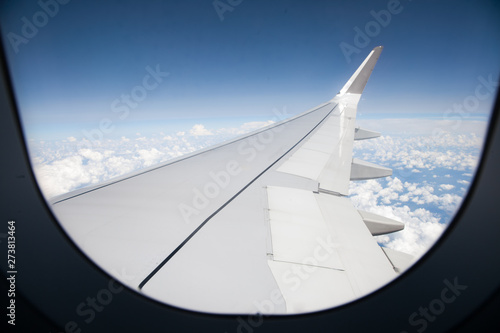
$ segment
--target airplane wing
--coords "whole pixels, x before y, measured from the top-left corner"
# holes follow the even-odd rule
[[[235,314],[297,314],[324,309],[345,303],[372,292],[396,277],[405,255],[379,248],[373,236],[403,229],[403,224],[366,212],[358,212],[347,197],[349,181],[391,175],[391,170],[352,158],[353,140],[377,137],[376,133],[355,127],[356,110],[361,94],[383,47],[375,47],[338,94],[331,100],[299,115],[230,141],[100,185],[71,192],[51,200],[51,208],[66,232],[82,251],[100,267],[121,282],[136,291],[166,304],[200,312]]]

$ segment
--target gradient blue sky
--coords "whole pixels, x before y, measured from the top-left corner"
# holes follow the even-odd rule
[[[500,3],[496,1],[451,1],[401,0],[401,13],[392,15],[390,23],[347,61],[339,46],[342,42],[354,45],[355,27],[364,30],[367,23],[374,20],[369,11],[385,10],[391,1],[243,1],[225,14],[222,22],[213,5],[213,1],[89,1],[73,0],[59,7],[58,13],[16,52],[7,38],[8,33],[21,34],[24,16],[30,21],[41,8],[37,1],[4,1],[1,13],[2,33],[26,134],[37,139],[55,139],[69,136],[82,137],[82,131],[98,127],[100,119],[109,118],[116,127],[113,135],[160,130],[168,131],[183,130],[187,123],[209,123],[223,126],[232,122],[274,118],[272,110],[286,108],[290,114],[296,114],[332,98],[374,46],[383,45],[384,50],[364,93],[358,117],[404,117],[426,116],[441,117],[445,111],[474,93],[479,77],[491,75],[497,81],[500,71]],[[112,102],[142,82],[147,66],[156,67],[171,74],[122,120],[111,109]],[[478,106],[471,117],[486,117],[491,110],[492,96]]]

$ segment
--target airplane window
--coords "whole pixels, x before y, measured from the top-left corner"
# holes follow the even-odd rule
[[[85,255],[116,280],[143,295],[169,305],[207,313],[301,314],[332,308],[367,295],[401,275],[434,245],[449,225],[468,192],[475,175],[498,86],[500,45],[499,6],[491,2],[374,1],[365,3],[307,2],[188,1],[184,2],[86,1],[41,0],[33,1],[5,1],[1,8],[2,37],[24,136],[38,185],[65,233]]]

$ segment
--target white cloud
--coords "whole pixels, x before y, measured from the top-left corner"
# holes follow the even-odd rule
[[[385,246],[419,256],[439,237],[446,226],[445,216],[453,214],[460,205],[465,188],[469,185],[468,177],[472,177],[482,143],[479,137],[472,134],[447,135],[437,138],[423,136],[417,137],[399,137],[383,136],[377,139],[356,141],[354,156],[372,162],[393,168],[394,176],[383,179],[351,183],[350,197],[355,207],[405,222],[404,231],[376,238]],[[49,197],[60,194],[160,163],[222,141],[231,137],[270,125],[272,121],[247,122],[240,126],[208,130],[201,124],[194,125],[190,130],[149,136],[140,134],[130,135],[130,139],[124,136],[118,139],[106,139],[89,149],[75,150],[81,140],[71,140],[67,138],[62,142],[30,142],[35,173],[45,195]],[[462,179],[454,178],[458,173]],[[441,183],[440,179],[446,179],[446,183]],[[455,182],[464,186],[454,186]],[[428,183],[422,179],[429,179]]]
[[[37,178],[46,197],[50,198],[82,187],[102,182],[121,175],[155,165],[205,147],[223,140],[222,136],[202,136],[188,135],[184,132],[177,132],[177,134],[144,136],[136,132],[132,140],[124,136],[116,139],[107,139],[93,145],[87,140],[85,146],[81,144],[84,140],[52,142],[32,141],[31,158]],[[81,146],[86,147],[88,143],[91,148],[76,149]]]
[[[85,158],[86,158],[93,161],[100,161],[103,159],[103,155],[100,153],[96,151],[93,151],[89,149],[81,149],[80,151],[79,149],[79,154]]]
[[[410,172],[425,170],[432,170],[438,167],[453,170],[466,171],[475,170],[478,160],[478,152],[482,146],[482,139],[473,134],[467,135],[458,135],[446,134],[441,137],[423,136],[404,138],[400,137],[382,136],[376,139],[359,141],[354,142],[354,147],[356,151],[360,151],[362,155],[362,159],[375,161],[384,164],[390,164],[393,168],[402,167]]]
[[[229,127],[221,128],[217,130],[217,133],[222,134],[239,135],[251,132],[273,124],[276,122],[272,120],[268,120],[266,121],[260,121],[248,122],[244,123],[238,127]]]
[[[75,155],[55,161],[54,162],[36,167],[34,171],[40,186],[47,197],[50,197],[67,192],[83,184],[90,183],[92,179],[90,174],[85,170],[81,156]]]
[[[468,135],[471,133],[478,136],[484,136],[488,124],[487,120],[472,120],[462,119],[459,124],[455,119],[446,120],[441,118],[437,119],[430,119],[420,118],[408,119],[394,118],[392,119],[358,119],[358,124],[362,127],[383,133],[400,133],[404,131],[408,136],[435,136],[439,141],[439,137],[449,135],[455,137],[455,141],[458,145],[462,140],[461,134]]]
[[[147,167],[147,166],[151,166],[159,162],[164,154],[156,149],[157,148],[153,148],[149,150],[142,149],[137,151],[140,157],[144,162],[143,165]]]
[[[454,213],[459,207],[463,199],[463,197],[455,194],[451,194],[447,193],[442,196],[438,197],[438,199],[436,202],[439,208],[445,211],[450,213]]]
[[[400,179],[396,178],[389,177],[388,180],[389,181],[388,183],[389,187],[398,192],[402,192],[404,188],[403,184]]]
[[[195,124],[190,131],[190,134],[196,136],[202,136],[213,135],[213,133],[205,128],[204,125],[200,124]]]
[[[405,195],[401,195],[399,199],[401,202],[408,202],[409,200],[409,195],[407,194],[403,194]]]
[[[122,156],[112,156],[106,160],[105,163],[106,168],[110,177],[114,177],[122,175],[133,171],[139,167],[140,165],[136,160],[128,159]]]
[[[77,139],[75,137],[71,136],[66,139],[70,142],[75,142]]]
[[[449,183],[456,175],[456,171],[466,171],[461,174],[472,175],[475,169],[483,139],[475,134],[458,133],[460,134],[443,133],[439,136],[416,136],[400,137],[382,136],[377,139],[356,141],[354,145],[354,156],[367,161],[393,168],[393,176],[383,180],[373,180],[362,182],[352,182],[350,188],[350,197],[355,207],[401,221],[405,223],[405,230],[376,238],[384,246],[414,255],[419,257],[436,241],[446,227],[449,217],[453,215],[461,203],[464,190],[459,193],[455,185]],[[458,184],[468,185],[470,181],[459,179]],[[448,179],[446,184],[440,182],[441,177]],[[438,176],[444,170],[450,170],[442,176]],[[433,183],[427,183],[426,178]]]
[[[269,120],[265,121],[261,121],[249,122],[242,124],[240,128],[243,130],[249,131],[256,130],[270,125],[274,123],[276,123],[272,120]]]
[[[406,225],[404,230],[393,234],[376,237],[377,241],[390,248],[410,254],[417,257],[421,256],[434,242],[441,234],[446,225],[440,223],[440,219],[432,214],[428,209],[420,208],[412,211],[407,205],[398,206],[394,204],[393,200],[398,200],[402,202],[408,202],[410,198],[418,200],[420,204],[424,204],[432,198],[432,188],[426,187],[422,187],[408,183],[402,184],[399,179],[395,178],[388,181],[389,187],[383,188],[378,181],[374,180],[363,182],[352,182],[350,189],[350,198],[356,208],[377,214],[403,222]],[[412,190],[406,194],[398,196],[398,193],[408,189]]]
[[[417,258],[424,254],[434,243],[442,233],[447,226],[438,222],[440,221],[427,210],[422,208],[412,212],[408,206],[402,207],[391,207],[392,211],[392,215],[405,224],[404,230],[392,234],[375,237],[383,246],[399,251],[410,254]]]

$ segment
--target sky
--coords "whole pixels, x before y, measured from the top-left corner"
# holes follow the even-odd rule
[[[35,172],[46,197],[51,197],[156,164],[261,127],[311,108],[332,98],[342,87],[374,46],[383,45],[384,49],[360,101],[357,120],[361,126],[384,133],[381,138],[355,144],[354,156],[393,168],[395,174],[387,179],[351,183],[351,198],[356,207],[402,220],[407,226],[404,232],[379,238],[380,244],[419,256],[439,236],[457,209],[473,178],[497,87],[500,70],[500,3],[496,1],[432,1],[428,0],[374,1],[154,1],[89,1],[67,0],[15,1],[3,1],[0,19],[3,39],[23,127]]]
[[[113,130],[104,134],[117,137],[133,132],[186,130],[200,119],[219,125],[240,123],[250,120],[266,120],[273,116],[272,109],[286,107],[290,114],[300,113],[333,97],[339,90],[373,47],[383,44],[384,50],[363,96],[359,115],[367,117],[443,116],[447,109],[473,93],[480,77],[497,79],[500,72],[498,57],[500,53],[500,4],[495,1],[337,1],[231,1],[188,1],[170,2],[116,1],[67,1],[63,4],[50,0],[34,1],[4,1],[1,20],[2,32],[26,134],[31,139],[59,139],[71,136],[79,138],[99,127],[102,119],[108,119]],[[470,116],[487,117],[491,108],[492,95],[475,108]],[[151,70],[159,72],[159,82],[151,78],[145,82],[150,89],[139,88]],[[127,102],[125,95],[136,97]]]

